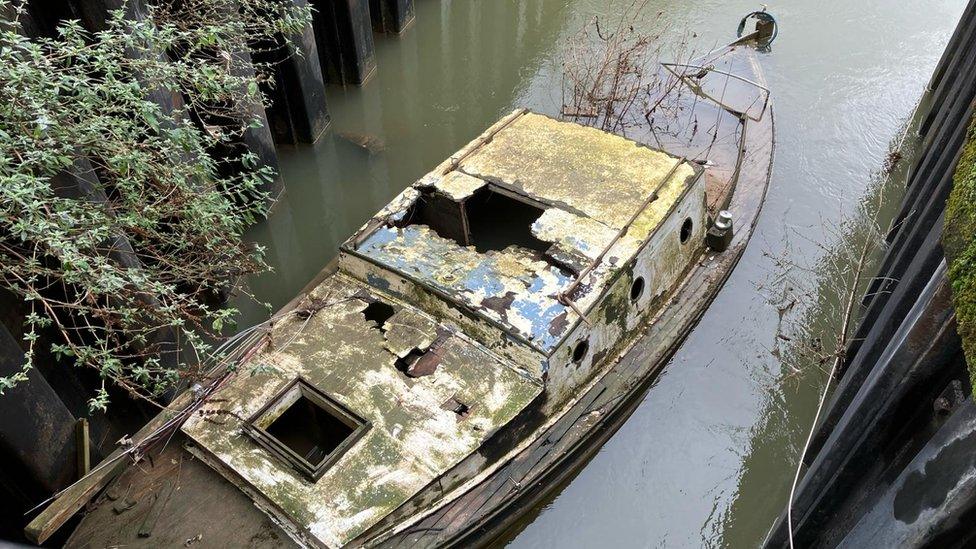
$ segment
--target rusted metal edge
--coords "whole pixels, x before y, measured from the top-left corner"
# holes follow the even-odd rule
[[[770,97],[770,90],[761,84],[727,71],[717,70],[711,65],[704,66],[686,63],[660,63],[663,67],[685,83],[696,95],[709,100],[728,112],[738,117],[746,117],[754,121],[760,120],[767,109]],[[701,85],[694,82],[691,75],[675,70],[679,67],[683,67],[718,74],[744,82],[760,89],[764,94],[763,105],[758,115],[752,115],[747,112],[740,111],[726,104],[721,100],[711,96],[702,89]]]

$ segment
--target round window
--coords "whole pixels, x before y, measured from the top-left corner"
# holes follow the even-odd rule
[[[582,340],[576,344],[573,350],[572,357],[572,361],[577,364],[581,362],[586,356],[588,352],[589,345],[587,340]]]
[[[680,230],[680,241],[683,245],[688,241],[692,234],[694,226],[691,218],[689,216],[683,223]]]
[[[645,282],[643,277],[637,277],[633,282],[631,287],[630,294],[630,300],[633,302],[637,302],[643,294],[645,286]]]

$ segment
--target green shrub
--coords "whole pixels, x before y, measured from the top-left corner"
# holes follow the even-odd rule
[[[948,202],[945,217],[945,225],[942,239],[948,263],[958,330],[963,342],[963,349],[969,365],[974,388],[976,388],[976,308],[976,118],[970,125],[960,161],[953,178],[953,186]]]
[[[106,409],[106,383],[114,383],[135,395],[154,399],[181,381],[203,377],[203,365],[215,352],[211,344],[237,311],[213,305],[215,296],[237,277],[266,269],[260,249],[250,247],[241,238],[246,227],[267,213],[262,187],[276,175],[247,151],[212,159],[213,150],[233,151],[243,131],[259,123],[254,106],[265,102],[258,85],[270,68],[251,64],[247,46],[291,36],[310,20],[308,9],[272,0],[194,0],[150,6],[142,17],[125,8],[113,13],[104,31],[89,34],[74,20],[60,25],[58,38],[25,38],[14,28],[0,26],[0,286],[29,304],[24,328],[27,361],[22,372],[0,379],[0,393],[26,379],[41,341],[51,341],[51,352],[80,366],[98,369],[103,379],[102,389],[89,401],[92,409]],[[68,192],[58,183],[79,176],[90,183]],[[9,0],[0,0],[0,13],[18,13],[18,7]],[[176,97],[176,109],[161,108],[159,96]],[[165,353],[176,337],[182,353]]]

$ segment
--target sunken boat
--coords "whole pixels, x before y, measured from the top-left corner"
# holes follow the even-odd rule
[[[773,112],[752,42],[742,40],[692,62],[666,66],[691,92],[695,124],[635,139],[522,110],[511,113],[401,193],[341,246],[338,259],[265,326],[265,335],[245,354],[238,369],[182,395],[171,409],[132,438],[132,444],[67,491],[32,523],[34,539],[41,539],[93,498],[67,546],[189,546],[428,547],[487,543],[582,466],[632,412],[658,371],[705,311],[743,253],[757,220],[768,184],[773,151]],[[122,456],[142,458],[133,467]],[[699,120],[715,121],[708,131]]]

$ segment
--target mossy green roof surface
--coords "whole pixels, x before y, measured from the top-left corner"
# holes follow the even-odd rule
[[[976,388],[976,237],[976,153],[976,118],[970,124],[960,160],[953,178],[953,187],[947,204],[943,237],[943,245],[947,259],[958,328],[974,388]]]
[[[621,268],[629,263],[701,174],[686,160],[597,129],[517,110],[500,130],[494,126],[452,157],[460,159],[446,175],[441,165],[396,198],[371,220],[379,227],[363,239],[355,237],[344,246],[368,258],[390,272],[406,274],[449,300],[500,326],[506,333],[519,337],[537,350],[550,355],[581,320],[577,311],[588,311],[600,298]],[[479,252],[473,247],[461,245],[423,225],[392,226],[384,220],[404,218],[423,189],[431,189],[459,203],[488,184],[542,205],[545,212],[530,226],[532,236],[550,246],[546,259],[515,246],[499,251]],[[560,293],[572,285],[576,275],[563,267],[571,264],[580,271],[603,254],[604,259],[583,277],[572,307],[559,300]],[[499,222],[506,220],[504,211],[497,212]],[[618,239],[616,234],[626,227],[626,234]]]
[[[267,499],[300,528],[328,547],[342,547],[475,451],[519,413],[542,391],[539,385],[523,377],[475,343],[406,304],[388,301],[397,312],[381,325],[364,317],[369,288],[338,273],[322,281],[298,307],[322,307],[308,317],[293,314],[275,323],[268,348],[255,356],[252,363],[222,386],[204,409],[222,411],[218,422],[203,414],[189,418],[182,430],[226,468]],[[336,460],[318,480],[311,481],[246,434],[242,420],[253,416],[298,377],[370,424],[364,435]],[[442,332],[449,334],[436,352],[440,362],[432,374],[412,379],[397,368],[397,361],[415,349],[429,348]],[[464,419],[446,405],[452,399],[470,406]]]

